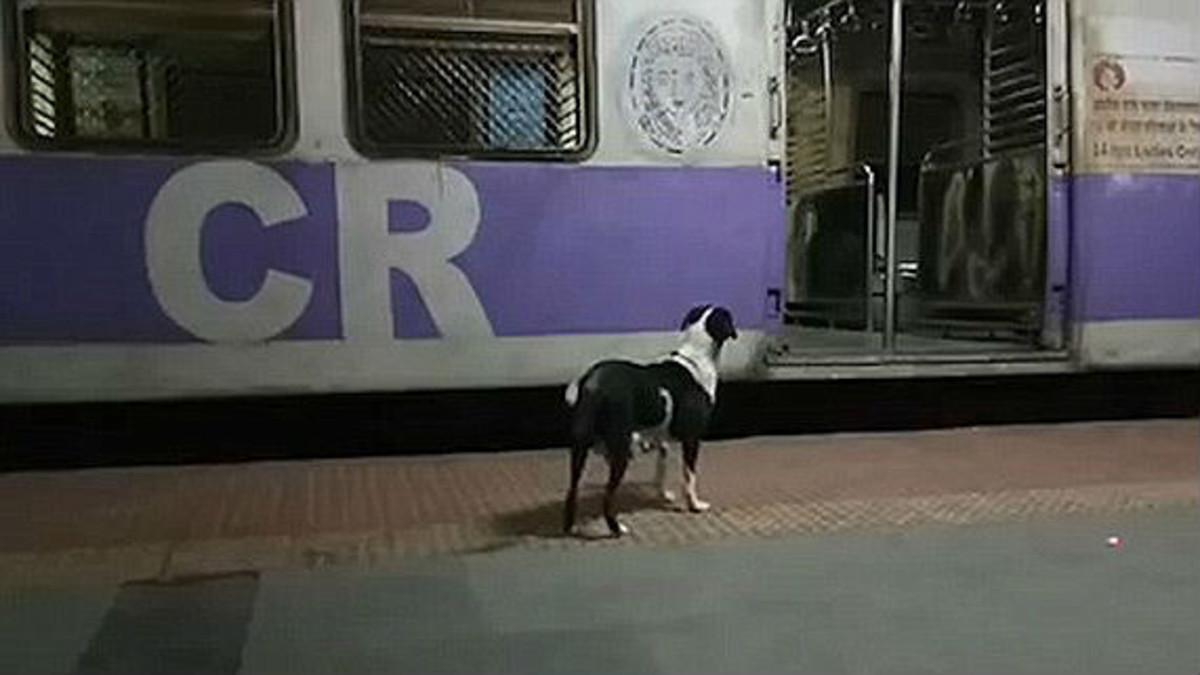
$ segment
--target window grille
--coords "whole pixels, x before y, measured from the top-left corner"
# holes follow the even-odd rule
[[[72,149],[101,147],[243,149],[273,147],[283,143],[288,131],[284,38],[285,0],[19,0],[8,5],[17,40],[10,54],[16,62],[15,97],[20,140],[38,147]]]
[[[393,155],[570,156],[584,153],[589,139],[589,123],[583,6],[579,0],[517,0],[432,3],[427,0],[363,0],[357,3],[352,58],[357,70],[353,86],[353,111],[356,141],[370,155]]]
[[[788,107],[787,132],[788,171],[787,180],[789,204],[794,204],[801,196],[824,187],[830,168],[829,126],[827,93],[823,83],[823,56],[819,53],[813,55],[789,55],[788,70]]]

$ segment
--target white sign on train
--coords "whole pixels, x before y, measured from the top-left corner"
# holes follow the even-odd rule
[[[1093,26],[1083,75],[1086,79],[1081,168],[1088,171],[1134,173],[1200,173],[1200,51],[1186,39],[1174,39],[1175,31],[1160,22],[1109,19]],[[1153,43],[1147,40],[1148,34],[1157,36]]]

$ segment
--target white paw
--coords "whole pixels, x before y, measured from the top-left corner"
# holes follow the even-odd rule
[[[618,528],[621,534],[625,535],[629,534],[631,530],[628,526],[623,523],[618,523]]]
[[[689,510],[695,513],[702,513],[710,510],[711,504],[697,498],[688,498],[688,506]]]
[[[663,489],[660,491],[660,495],[664,502],[670,504],[676,502],[676,494],[671,490],[667,489]]]

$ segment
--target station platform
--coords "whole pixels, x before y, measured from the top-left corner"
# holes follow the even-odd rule
[[[567,539],[558,534],[567,470],[566,450],[493,454],[6,473],[0,479],[0,586],[185,579],[205,575],[349,566],[378,566],[449,554],[593,547],[673,547],[720,540],[907,528],[919,525],[993,523],[1086,513],[1121,513],[1200,504],[1200,419],[1175,419],[1037,426],[991,427],[922,432],[751,438],[705,444],[700,457],[700,493],[714,505],[711,513],[691,514],[659,501],[650,485],[654,459],[648,455],[632,465],[621,495],[623,519],[633,533],[616,541],[606,538],[599,520],[599,489],[607,469],[599,455],[590,457],[580,509],[586,535]],[[679,473],[679,457],[674,453],[671,471]]]

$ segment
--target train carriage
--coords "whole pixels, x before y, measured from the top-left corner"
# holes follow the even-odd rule
[[[650,358],[673,346],[679,315],[697,302],[723,303],[736,315],[740,332],[721,364],[728,378],[748,380],[1082,371],[1112,368],[1193,368],[1200,364],[1200,6],[1184,0],[1155,0],[1131,9],[1117,0],[838,0],[832,3],[735,0],[5,0],[2,13],[5,72],[0,104],[0,401],[12,403],[344,392],[506,388],[564,383],[589,361],[614,354]]]

